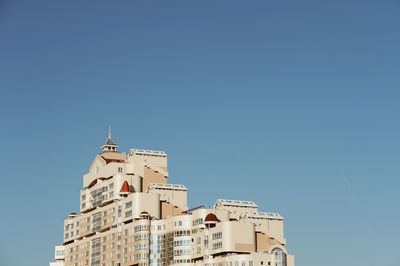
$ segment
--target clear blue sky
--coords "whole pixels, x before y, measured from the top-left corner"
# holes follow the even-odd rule
[[[189,206],[210,205],[218,198],[254,200],[263,211],[278,212],[284,217],[288,251],[296,255],[296,266],[339,266],[400,265],[399,239],[400,109],[400,1],[345,0],[231,1],[21,1],[1,0],[0,5],[0,117],[1,212],[0,265],[42,266],[52,259],[54,245],[62,242],[63,219],[72,211],[78,211],[82,177],[107,136],[108,124],[112,123],[114,139],[124,152],[133,147],[165,150],[169,156],[170,183],[184,183],[189,189]]]

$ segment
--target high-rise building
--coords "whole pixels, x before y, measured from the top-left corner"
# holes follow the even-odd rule
[[[259,212],[257,205],[251,201],[218,199],[212,208],[201,206],[190,209],[187,205],[187,188],[182,184],[168,184],[167,157],[166,152],[140,149],[130,149],[128,153],[117,152],[118,145],[114,143],[110,135],[102,147],[102,152],[95,156],[87,174],[83,175],[83,187],[80,193],[80,213],[71,212],[64,222],[64,241],[62,246],[56,246],[56,262],[50,265],[80,266],[85,265],[116,266],[136,265],[140,266],[173,265],[200,265],[253,266],[257,265],[294,266],[294,256],[287,253],[283,231],[283,219],[278,213]]]

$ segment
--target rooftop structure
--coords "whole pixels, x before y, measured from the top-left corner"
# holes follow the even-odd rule
[[[212,208],[201,206],[190,209],[187,205],[187,188],[182,184],[168,184],[167,153],[160,151],[137,149],[130,149],[128,153],[117,152],[118,145],[111,139],[111,127],[108,137],[100,153],[96,155],[87,172],[83,177],[83,186],[80,191],[80,211],[71,212],[64,222],[63,244],[56,246],[55,260],[50,265],[59,266],[63,265],[68,266],[94,265],[105,266],[162,266],[167,265],[250,266],[261,265],[284,266],[294,266],[294,256],[289,254],[286,249],[286,240],[283,233],[283,217],[276,213],[259,212],[257,203],[247,200],[218,199]]]
[[[215,204],[215,206],[228,206],[243,207],[258,208],[258,207],[254,202],[250,201],[234,200],[222,199],[218,199]]]

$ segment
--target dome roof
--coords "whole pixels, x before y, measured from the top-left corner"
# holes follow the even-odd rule
[[[219,222],[219,221],[215,214],[211,213],[209,214],[205,217],[204,223],[205,222]]]

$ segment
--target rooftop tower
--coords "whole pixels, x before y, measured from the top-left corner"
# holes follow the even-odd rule
[[[111,125],[109,125],[109,134],[107,139],[104,145],[102,146],[101,147],[103,151],[103,152],[114,151],[114,152],[117,151],[118,145],[114,143],[111,137]]]

